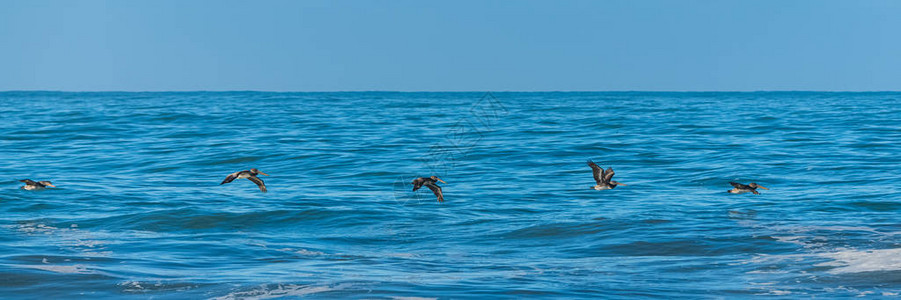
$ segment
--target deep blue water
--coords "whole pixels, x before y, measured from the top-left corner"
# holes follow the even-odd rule
[[[0,92],[0,294],[4,298],[268,298],[272,297],[433,298],[560,297],[591,298],[674,297],[694,298],[805,297],[899,296],[901,286],[901,93],[493,93],[136,93]],[[614,179],[629,185],[595,192],[587,158],[616,170]],[[412,193],[408,181],[417,176],[441,176],[447,201],[439,204],[427,189]],[[261,169],[270,192],[263,194],[247,179],[219,185],[228,173],[251,168]],[[758,195],[726,193],[729,181],[756,182],[771,189]],[[23,178],[52,181],[58,189],[39,191],[19,190]]]

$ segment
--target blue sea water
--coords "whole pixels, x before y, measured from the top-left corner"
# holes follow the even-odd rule
[[[0,92],[0,298],[266,299],[279,297],[397,299],[420,298],[744,298],[764,295],[787,298],[899,297],[901,287],[901,93],[389,93],[265,93],[259,92],[121,93]],[[629,185],[596,192],[587,159],[616,170],[614,179]],[[438,203],[427,188],[411,193],[411,178],[432,175],[442,177],[446,202]],[[248,179],[220,185],[226,174],[251,168],[262,169],[269,193],[262,193]],[[726,193],[730,181],[756,182],[768,188],[759,195]],[[51,180],[59,188],[40,191],[19,190],[21,179]]]

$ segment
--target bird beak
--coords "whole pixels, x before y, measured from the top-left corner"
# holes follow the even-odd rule
[[[623,186],[627,186],[629,185],[622,183],[618,182],[615,184]]]
[[[55,189],[56,186],[52,184],[47,184],[47,186],[54,187]]]
[[[270,176],[270,175],[265,173],[261,171],[259,171],[259,173],[266,176]]]
[[[436,177],[437,180],[441,182],[446,184],[446,182],[442,180],[441,179]]]
[[[770,190],[767,188],[759,185],[756,187],[761,188],[766,190]]]

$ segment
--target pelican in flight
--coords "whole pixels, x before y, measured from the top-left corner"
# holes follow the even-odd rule
[[[38,182],[28,179],[23,179],[25,180],[18,180],[26,184],[20,188],[22,189],[29,190],[37,190],[44,189],[47,187],[57,187],[54,185],[49,181],[38,181]]]
[[[247,179],[255,183],[259,188],[263,192],[268,192],[264,182],[256,176],[261,174],[262,175],[269,176],[269,175],[255,168],[251,168],[253,169],[240,171],[231,174],[226,177],[220,184],[220,185],[231,182],[236,179]]]
[[[587,163],[592,169],[594,178],[597,184],[591,188],[597,190],[601,190],[612,189],[619,185],[626,186],[628,185],[611,180],[615,173],[611,167],[605,171],[599,166],[591,160],[588,160]]]
[[[767,190],[769,189],[758,184],[753,182],[747,185],[735,182],[729,182],[734,188],[726,192],[738,194],[750,192],[756,195],[759,195],[759,192],[755,189],[760,188]]]
[[[443,195],[441,187],[437,185],[437,180],[443,183],[447,183],[436,176],[432,176],[430,177],[423,177],[417,178],[412,181],[413,191],[415,191],[422,187],[423,185],[429,188],[436,195],[438,203],[444,201]]]

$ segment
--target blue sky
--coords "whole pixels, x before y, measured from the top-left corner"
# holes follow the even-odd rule
[[[411,91],[595,91],[618,90],[680,91],[810,90],[841,91],[901,90],[901,1],[674,1],[155,1],[0,1],[0,90],[142,91],[231,90],[302,91],[349,91],[372,90]]]

